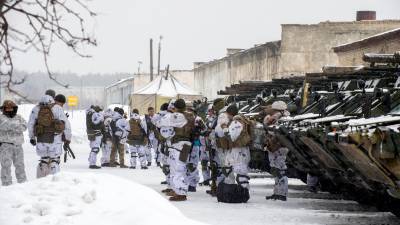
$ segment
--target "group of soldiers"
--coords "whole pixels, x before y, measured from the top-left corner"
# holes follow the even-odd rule
[[[156,152],[156,161],[159,166],[160,164],[157,153],[158,142],[155,136],[155,126],[151,120],[155,114],[154,108],[148,107],[148,113],[142,117],[139,113],[138,109],[133,109],[128,119],[127,114],[123,108],[117,107],[113,109],[107,109],[103,111],[100,106],[91,106],[86,112],[86,119],[87,135],[90,143],[89,166],[90,169],[99,169],[102,167],[115,167],[136,169],[138,160],[141,169],[147,169],[152,163],[152,152]],[[102,150],[101,166],[96,165],[98,153]],[[125,153],[130,154],[130,165],[125,165]]]
[[[153,151],[155,160],[165,175],[165,181],[160,183],[168,185],[162,192],[172,201],[186,201],[188,192],[196,192],[197,185],[211,186],[207,193],[218,198],[218,201],[227,202],[246,202],[249,198],[249,171],[251,135],[252,123],[246,118],[238,113],[238,107],[234,104],[226,106],[224,99],[217,99],[206,108],[207,114],[204,120],[194,108],[187,107],[184,99],[178,99],[163,104],[156,114],[153,107],[149,107],[147,115],[140,115],[138,109],[133,109],[128,119],[122,108],[108,109],[104,111],[98,106],[92,106],[87,112],[87,133],[90,141],[89,168],[98,169],[96,164],[98,152],[102,149],[101,165],[105,167],[114,167],[129,168],[124,163],[124,152],[130,153],[130,168],[135,169],[138,161],[142,170],[151,165]],[[274,194],[266,197],[268,199],[286,201],[287,192],[286,161],[287,148],[280,146],[268,145],[269,141],[266,146],[269,150],[270,163],[275,180]],[[267,114],[264,124],[266,126],[274,125],[280,117],[288,115],[286,103],[279,101],[273,104],[266,110]],[[200,184],[200,166],[203,179]],[[270,135],[269,139],[273,140],[273,135]]]
[[[211,186],[207,193],[218,198],[221,202],[247,202],[249,198],[249,179],[250,146],[252,139],[252,123],[245,117],[239,114],[236,104],[226,105],[224,99],[216,99],[208,106],[206,116],[202,118],[194,108],[187,107],[184,99],[178,99],[163,104],[157,114],[152,106],[144,116],[140,115],[138,109],[133,109],[129,118],[122,108],[118,107],[104,110],[98,106],[92,106],[86,112],[87,135],[90,142],[90,151],[88,159],[90,169],[98,169],[102,167],[115,167],[136,169],[138,161],[141,169],[146,169],[152,164],[152,151],[155,161],[165,175],[165,180],[161,183],[167,185],[167,189],[161,190],[173,201],[186,201],[188,192],[195,192],[198,185]],[[71,139],[71,128],[67,115],[62,108],[66,101],[65,95],[56,95],[54,91],[48,90],[37,105],[33,108],[27,125],[21,116],[16,115],[17,106],[12,101],[6,101],[1,108],[3,112],[0,118],[0,159],[2,167],[2,181],[4,186],[11,183],[10,167],[13,160],[16,167],[16,174],[18,182],[24,182],[26,178],[23,162],[23,154],[21,146],[23,142],[23,131],[27,128],[29,132],[30,143],[35,146],[37,154],[40,158],[37,168],[37,178],[59,172],[60,157],[64,150],[68,150]],[[272,133],[267,136],[266,147],[269,152],[271,172],[275,177],[274,194],[265,198],[269,199],[286,201],[287,191],[287,181],[285,160],[288,149],[278,145]],[[266,115],[264,122],[265,127],[272,126],[277,123],[280,117],[288,115],[286,102],[277,101],[265,109]],[[130,154],[130,165],[125,165],[125,152]],[[101,166],[97,166],[97,156],[102,150]],[[203,179],[200,184],[200,166]]]
[[[68,116],[64,111],[63,107],[66,102],[66,97],[61,94],[56,95],[55,91],[51,90],[47,90],[44,95],[40,100],[39,104],[34,107],[30,115],[28,123],[18,114],[18,106],[12,100],[5,100],[0,108],[2,112],[0,116],[0,149],[1,177],[2,185],[6,186],[12,184],[11,169],[13,163],[15,167],[15,174],[18,182],[21,183],[27,181],[25,170],[23,149],[24,137],[23,132],[28,129],[30,142],[36,149],[36,153],[40,158],[37,167],[37,178],[45,177],[50,174],[57,174],[60,170],[59,164],[61,160],[61,156],[65,149],[70,149],[69,146],[72,137],[70,124],[68,120]]]

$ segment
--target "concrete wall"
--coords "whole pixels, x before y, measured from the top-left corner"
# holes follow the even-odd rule
[[[340,66],[350,66],[367,65],[370,63],[365,63],[362,59],[364,53],[386,53],[388,54],[393,53],[397,51],[400,51],[400,35],[399,37],[392,39],[384,39],[378,42],[371,43],[359,48],[354,49],[347,51],[342,52],[338,52],[336,53],[338,57]]]
[[[400,27],[400,20],[384,20],[380,21],[329,22],[322,22],[318,24],[305,25],[297,24],[286,24],[282,25],[282,40],[277,42],[270,42],[246,50],[234,49],[227,49],[228,55],[220,59],[204,63],[194,63],[194,89],[210,99],[218,98],[217,91],[225,89],[225,87],[243,80],[269,80],[293,74],[297,75],[301,75],[307,72],[320,72],[322,67],[326,65],[335,65],[339,64],[339,57],[333,52],[332,47],[362,39],[373,35]]]
[[[245,50],[232,52],[232,49],[227,49],[227,56],[221,59],[205,63],[195,63],[194,70],[194,87],[196,91],[211,99],[218,98],[217,91],[225,89],[225,87],[243,80],[270,80],[277,74],[278,69],[280,41],[277,42],[271,42],[264,44]]]
[[[343,22],[322,22],[318,24],[311,25],[285,24],[282,25],[282,39],[280,57],[279,70],[278,74],[281,76],[292,74],[303,74],[307,72],[320,72],[322,67],[326,65],[337,65],[339,62],[338,56],[333,52],[332,47],[347,43],[356,41],[373,35],[400,27],[400,20],[383,20],[381,21],[365,21]]]

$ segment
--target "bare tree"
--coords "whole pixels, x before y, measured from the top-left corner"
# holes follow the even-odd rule
[[[59,82],[51,72],[48,61],[51,50],[54,43],[59,42],[63,44],[81,57],[91,57],[81,52],[82,46],[87,45],[96,46],[96,41],[86,30],[85,18],[92,17],[96,15],[87,5],[87,0],[0,0],[0,66],[1,86],[6,88],[11,92],[21,97],[27,98],[12,88],[14,86],[23,83],[26,78],[16,79],[13,75],[14,68],[13,59],[13,52],[16,51],[26,52],[33,49],[41,53],[49,78],[55,82],[67,88],[69,85]],[[17,28],[15,21],[19,21]]]

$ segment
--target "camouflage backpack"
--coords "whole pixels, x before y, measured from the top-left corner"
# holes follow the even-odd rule
[[[54,121],[54,116],[52,110],[52,106],[53,108],[54,104],[49,104],[51,105],[40,105],[39,107],[38,118],[37,118],[34,131],[35,131],[35,135],[38,139],[38,142],[51,143],[54,141],[55,126]]]
[[[140,120],[130,119],[129,122],[131,132],[130,133],[128,136],[128,140],[143,140],[145,135],[144,136],[144,131],[141,127],[140,122]]]

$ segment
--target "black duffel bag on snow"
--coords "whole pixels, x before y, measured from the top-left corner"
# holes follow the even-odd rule
[[[223,182],[222,182],[218,185],[217,192],[217,198],[218,202],[231,203],[246,203],[249,199],[250,197],[248,188],[244,188],[240,185],[236,184],[227,184]]]

